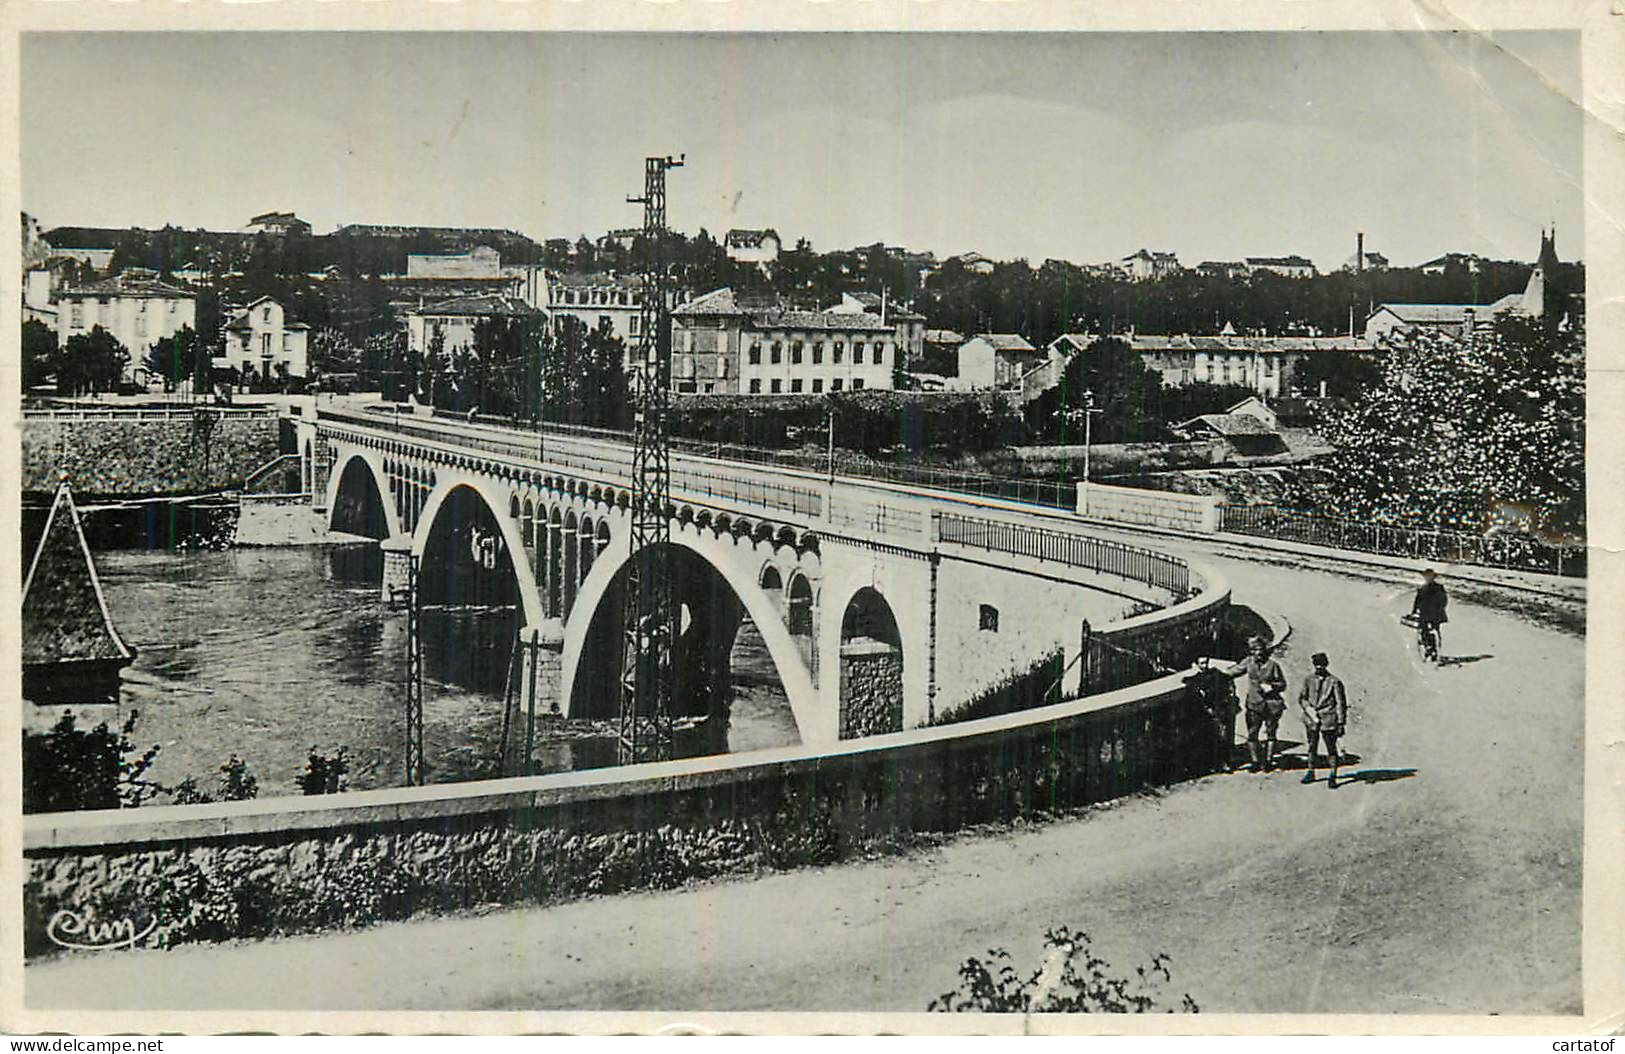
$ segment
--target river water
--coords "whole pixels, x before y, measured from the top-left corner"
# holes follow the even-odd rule
[[[404,695],[407,624],[405,613],[386,611],[379,599],[381,557],[371,544],[215,551],[111,550],[95,556],[114,622],[139,657],[125,670],[120,717],[140,711],[132,738],[139,748],[161,746],[151,777],[169,787],[190,774],[202,788],[213,789],[217,767],[233,753],[246,760],[263,796],[300,793],[295,781],[312,749],[328,754],[347,747],[351,789],[399,786],[403,781]],[[460,609],[423,612],[425,756],[431,783],[493,776],[501,738],[504,680],[512,647],[510,611]],[[792,715],[759,635],[747,622],[733,653],[736,694],[725,738],[728,750],[737,751],[799,743]],[[560,771],[614,764],[614,729],[607,724],[543,717],[535,754],[537,772]],[[556,690],[550,685],[537,710],[545,712]]]

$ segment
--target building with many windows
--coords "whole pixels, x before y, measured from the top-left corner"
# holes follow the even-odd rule
[[[1290,393],[1295,367],[1307,357],[1321,355],[1368,355],[1374,352],[1369,343],[1357,337],[1257,336],[1222,335],[1208,336],[1135,334],[1121,339],[1140,355],[1145,366],[1158,372],[1166,386],[1175,387],[1198,383],[1245,386],[1262,396],[1277,397]]]
[[[266,380],[282,376],[305,377],[309,374],[308,351],[309,326],[292,318],[282,304],[270,296],[263,296],[236,312],[224,328],[225,338],[222,350],[223,365],[236,371],[239,377],[256,376]]]
[[[546,310],[554,324],[567,317],[578,319],[591,331],[606,325],[615,335],[630,344],[641,338],[640,327],[641,293],[644,284],[641,275],[606,273],[562,273],[549,271],[545,274]]]
[[[1143,248],[1134,253],[1117,261],[1117,268],[1132,281],[1156,280],[1179,272],[1181,267],[1175,253],[1149,251]]]
[[[130,267],[113,278],[60,290],[57,299],[57,327],[59,344],[99,326],[111,334],[130,352],[126,374],[144,359],[154,344],[186,327],[196,328],[196,294],[160,281],[152,270]]]
[[[847,314],[865,313],[878,317],[881,321],[892,325],[906,366],[912,368],[918,364],[923,354],[925,331],[925,317],[905,306],[891,301],[883,294],[859,292],[843,293],[840,302],[826,310],[831,313]]]
[[[680,393],[789,395],[892,388],[899,347],[894,326],[869,313],[793,310],[776,301],[750,302],[736,296],[731,289],[723,287],[680,306],[673,313],[673,388]]]

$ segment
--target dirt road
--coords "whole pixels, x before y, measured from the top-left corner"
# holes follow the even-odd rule
[[[1295,629],[1283,659],[1295,687],[1313,651],[1326,650],[1349,685],[1354,782],[1336,791],[1299,784],[1299,771],[1214,776],[1073,819],[993,834],[971,834],[905,857],[542,908],[380,926],[367,931],[230,946],[78,956],[30,966],[26,975],[28,1005],[166,1008],[673,1009],[919,1010],[954,983],[957,963],[992,946],[1007,946],[1022,965],[1034,962],[1044,928],[1064,923],[1091,933],[1098,952],[1125,970],[1163,951],[1173,957],[1174,992],[1189,992],[1205,1011],[1579,1013],[1584,641],[1497,609],[1455,604],[1444,644],[1452,665],[1424,669],[1396,616],[1409,606],[1405,588],[1319,572],[1223,559],[1238,601],[1283,612]],[[1302,729],[1285,724],[1295,753]]]

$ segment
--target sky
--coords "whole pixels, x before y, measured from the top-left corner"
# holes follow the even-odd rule
[[[944,254],[975,250],[998,259],[1108,261],[1142,248],[1176,252],[1183,263],[1298,253],[1331,270],[1353,255],[1356,233],[1400,266],[1452,251],[1532,260],[1542,226],[1556,223],[1562,258],[1582,255],[1580,40],[1574,32],[1503,33],[785,34],[243,33],[27,33],[21,45],[22,205],[45,225],[237,228],[262,211],[294,210],[320,233],[345,223],[507,227],[543,239],[639,225],[644,156],[686,154],[668,181],[668,222],[679,231],[769,227],[825,251],[881,241]]]

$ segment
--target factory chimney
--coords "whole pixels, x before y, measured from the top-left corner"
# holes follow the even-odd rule
[[[1364,243],[1363,231],[1357,234],[1356,274],[1363,274],[1365,262]]]

